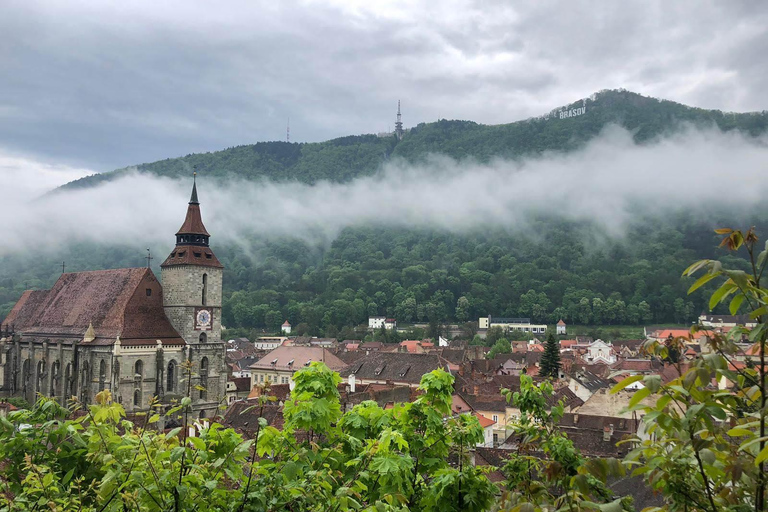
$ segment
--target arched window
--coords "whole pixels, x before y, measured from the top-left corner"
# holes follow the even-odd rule
[[[202,343],[206,343],[207,341],[207,335],[205,332],[201,332],[199,336],[199,342]]]
[[[201,409],[199,413],[199,417],[200,419],[204,419],[206,416],[205,410],[203,409]]]
[[[99,391],[103,391],[106,387],[107,367],[106,361],[103,358],[100,363],[99,372]]]
[[[64,400],[69,400],[72,395],[72,364],[68,363],[65,370],[64,381],[64,387],[63,396]]]
[[[142,380],[143,378],[143,364],[142,360],[137,360],[135,364],[134,372],[134,376],[135,380]]]
[[[30,363],[29,359],[25,359],[22,364],[22,391],[26,393],[28,389],[30,376]]]
[[[137,388],[134,392],[133,399],[133,403],[134,407],[139,407],[141,403],[141,390]]]
[[[87,360],[83,365],[81,376],[81,386],[80,391],[81,397],[81,401],[85,403],[90,403],[90,378],[91,380],[90,368]]]
[[[53,362],[51,369],[50,388],[49,395],[52,397],[57,396],[57,392],[59,388],[60,372],[60,363],[58,360]]]
[[[201,399],[207,399],[208,374],[208,357],[203,357],[200,363],[200,385],[201,387],[199,397]]]
[[[43,360],[39,361],[37,365],[36,382],[36,387],[35,391],[38,393],[45,393],[45,381],[47,374],[46,372],[47,368],[46,362],[43,358]]]
[[[207,302],[207,274],[204,273],[202,277],[202,305],[205,306]]]
[[[167,375],[166,392],[174,392],[176,385],[176,363],[173,359],[168,364],[167,371]]]

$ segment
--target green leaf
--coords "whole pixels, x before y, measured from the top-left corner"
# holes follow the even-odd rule
[[[701,277],[689,288],[687,293],[690,294],[697,290],[699,288],[713,279],[719,276],[722,273],[719,272],[715,273],[710,273],[706,274]]]
[[[618,383],[611,389],[611,393],[614,394],[624,389],[628,386],[635,382],[642,380],[645,377],[642,375],[634,375],[624,379]]]
[[[717,290],[713,293],[711,297],[709,303],[709,307],[711,311],[714,307],[718,304],[737,289],[736,285],[733,281],[729,279]]]
[[[765,446],[757,456],[755,460],[755,465],[759,466],[763,461],[768,460],[768,446]]]
[[[735,315],[744,301],[746,297],[743,293],[739,293],[733,297],[729,306],[729,310],[731,315]]]
[[[170,439],[177,436],[178,435],[182,428],[183,427],[176,427],[167,433],[165,436],[166,439]]]
[[[651,392],[649,388],[644,388],[637,391],[632,397],[629,402],[629,409],[635,406],[639,403],[644,399],[649,396]]]

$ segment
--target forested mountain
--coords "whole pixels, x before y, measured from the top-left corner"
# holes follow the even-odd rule
[[[592,324],[629,324],[691,321],[705,308],[706,287],[690,297],[685,294],[688,284],[679,278],[683,269],[696,258],[722,256],[712,229],[715,225],[759,224],[768,219],[768,210],[737,213],[710,209],[706,222],[694,210],[652,217],[640,209],[623,237],[608,237],[597,224],[541,214],[531,220],[525,231],[486,227],[462,234],[433,230],[377,227],[347,228],[325,249],[291,238],[252,239],[235,247],[215,244],[215,250],[225,267],[224,325],[231,328],[276,330],[286,318],[301,332],[347,337],[353,327],[375,313],[394,317],[403,322],[461,322],[487,315],[532,317],[535,321]],[[187,178],[192,168],[208,176],[316,183],[323,181],[344,182],[377,172],[385,161],[396,158],[415,163],[433,153],[485,162],[495,157],[516,158],[549,150],[566,152],[578,148],[600,133],[611,122],[629,129],[638,144],[673,132],[684,122],[727,130],[738,129],[754,137],[766,132],[768,113],[736,114],[693,108],[624,91],[605,91],[541,117],[504,125],[487,126],[467,121],[424,122],[410,129],[402,140],[371,135],[351,136],[320,143],[267,142],[139,165],[137,170],[162,176]],[[49,287],[58,276],[56,262],[44,254],[18,254],[0,262],[0,317],[4,316],[24,289]],[[68,271],[141,265],[141,255],[132,248],[78,244],[57,255],[68,262]],[[94,186],[129,171],[125,169],[78,180],[62,188]],[[559,111],[586,108],[586,114],[560,119]]]
[[[553,110],[547,115],[503,125],[484,125],[469,121],[443,120],[432,123],[421,123],[409,130],[403,140],[398,142],[394,137],[378,137],[374,135],[347,136],[320,143],[263,142],[230,148],[212,153],[192,154],[87,177],[68,184],[64,188],[90,186],[118,177],[132,169],[168,177],[188,177],[193,167],[204,176],[225,178],[236,176],[248,179],[291,180],[310,183],[326,180],[340,182],[375,173],[386,160],[398,157],[413,162],[435,153],[458,159],[472,158],[484,163],[495,157],[513,158],[548,151],[567,151],[575,149],[596,136],[609,124],[615,123],[632,131],[637,142],[644,142],[654,137],[672,132],[685,122],[703,126],[715,125],[722,130],[738,129],[753,135],[763,134],[768,126],[768,112],[754,113],[728,113],[689,107],[678,103],[646,97],[627,91],[603,91],[587,99]],[[586,114],[559,120],[558,111],[586,107]]]

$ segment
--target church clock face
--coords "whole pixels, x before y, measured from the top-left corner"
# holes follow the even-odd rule
[[[210,330],[212,325],[212,314],[210,310],[206,309],[197,309],[195,313],[195,329],[200,330]]]

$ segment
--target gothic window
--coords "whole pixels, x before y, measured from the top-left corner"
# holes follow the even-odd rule
[[[134,407],[139,407],[141,403],[141,390],[137,388],[134,392],[133,399],[133,403]]]
[[[106,387],[107,367],[106,361],[103,358],[100,363],[99,374],[99,391],[103,391]]]
[[[166,392],[175,392],[176,376],[176,362],[172,360],[168,363],[167,372],[167,379]]]
[[[30,363],[29,359],[25,359],[22,365],[22,391],[26,393],[29,385],[30,373]]]
[[[85,404],[90,402],[89,388],[90,378],[90,368],[87,360],[83,365],[81,376],[81,399]]]
[[[203,332],[199,334],[199,342],[202,343],[206,343],[207,341],[207,334]]]
[[[200,385],[201,387],[199,397],[201,399],[207,399],[208,374],[208,357],[203,357],[200,363]]]
[[[49,395],[52,397],[57,396],[57,389],[59,385],[60,375],[60,363],[58,360],[53,362],[51,369],[50,390]]]
[[[72,395],[72,385],[71,387],[72,381],[72,367],[71,363],[68,363],[65,370],[64,381],[64,385],[63,398],[68,401]]]
[[[202,305],[205,306],[207,302],[207,274],[203,274],[202,279]]]
[[[143,364],[142,360],[137,360],[135,364],[134,377],[135,380],[139,380],[139,381],[143,379]]]
[[[45,388],[46,368],[46,364],[45,360],[40,360],[37,365],[36,382],[36,386],[35,391],[38,393],[45,393]]]

